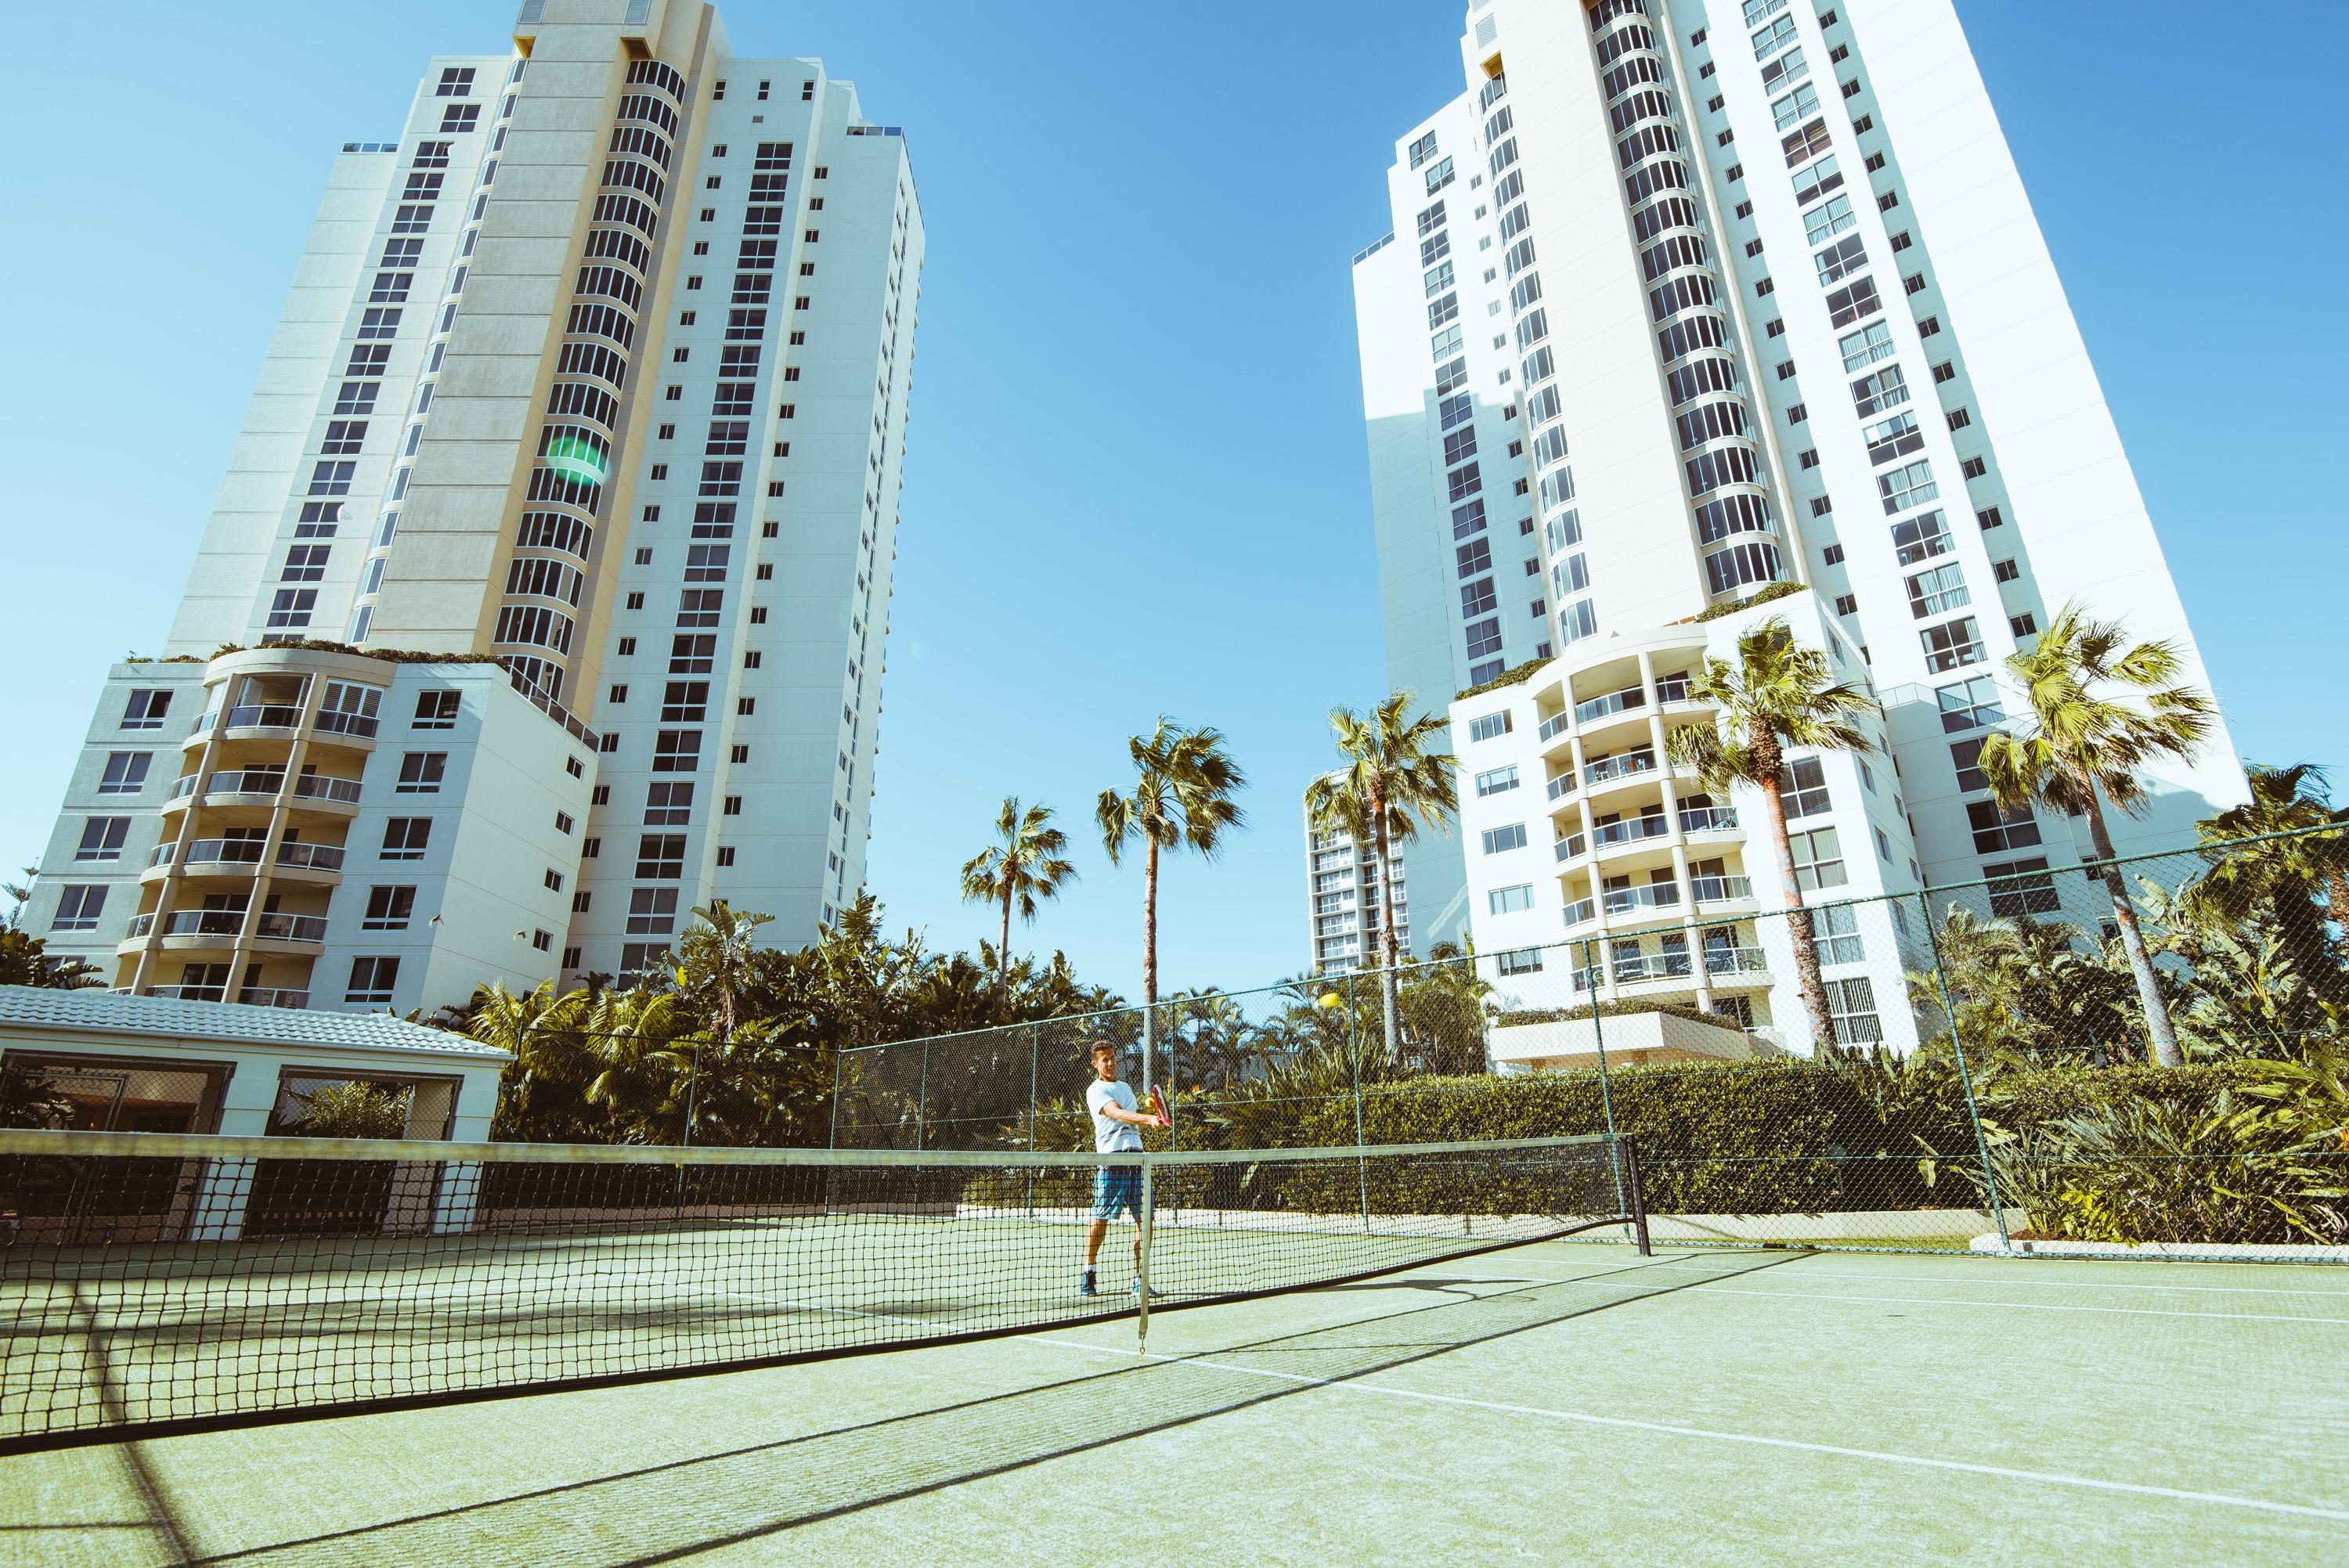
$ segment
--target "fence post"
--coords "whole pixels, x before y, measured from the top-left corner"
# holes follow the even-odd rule
[[[831,1105],[830,1125],[826,1149],[837,1149],[838,1119],[842,1089],[843,1053],[840,1048],[834,1048],[834,1081]]]
[[[923,1041],[920,1070],[917,1082],[916,1119],[916,1150],[926,1149],[926,1079],[930,1042],[926,1038]]]
[[[1592,955],[1593,943],[1586,937],[1584,944],[1584,973],[1591,992],[1592,1018],[1602,1095],[1602,1109],[1607,1132],[1611,1139],[1616,1135],[1616,1125],[1612,1113],[1609,1075],[1605,1054],[1600,1010],[1599,979]]]
[[[1031,1024],[1029,1027],[1030,1048],[1030,1095],[1028,1111],[1028,1150],[1032,1155],[1037,1147],[1038,1104],[1037,1100],[1040,1049],[1040,1025]],[[1036,1175],[1036,1167],[1031,1163],[1028,1168],[1026,1175],[1028,1217],[1031,1222],[1035,1217],[1034,1193]]]
[[[1355,989],[1358,974],[1350,974],[1348,977],[1347,1016],[1348,1021],[1350,1068],[1358,1150],[1366,1145],[1360,1068],[1361,1042]],[[1365,1234],[1371,1230],[1367,1193],[1367,1158],[1357,1153],[1358,1181],[1361,1218]]]
[[[1915,895],[1929,939],[1937,993],[1949,1029],[1971,1124],[1982,1166],[1984,1190],[2002,1252],[2011,1248],[2003,1213],[1971,1080],[1956,1016],[1946,983],[1942,957],[1929,903],[1921,891]]]

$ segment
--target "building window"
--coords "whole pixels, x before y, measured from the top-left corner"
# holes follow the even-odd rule
[[[1541,973],[1543,968],[1543,954],[1537,947],[1500,952],[1495,956],[1497,972],[1505,976]]]
[[[429,844],[431,820],[428,818],[392,818],[387,823],[379,858],[386,860],[421,860]]]
[[[129,695],[124,714],[119,727],[127,729],[143,729],[160,728],[168,714],[173,694],[170,690],[151,689],[133,689]]]
[[[103,884],[68,884],[62,889],[58,905],[50,925],[51,931],[77,931],[95,929],[101,915],[109,889]]]
[[[438,792],[444,781],[447,752],[410,752],[403,755],[398,781],[395,787],[397,792]]]
[[[115,752],[109,755],[101,779],[97,789],[97,793],[136,794],[143,788],[152,758],[152,752],[129,753]]]
[[[2042,841],[2039,827],[2028,809],[2007,812],[1993,801],[1969,802],[1966,809],[1976,853],[1984,854],[1999,853],[2037,845]]]
[[[1524,848],[1528,841],[1524,824],[1513,824],[1485,830],[1482,835],[1483,851],[1488,855]]]
[[[1986,655],[1974,619],[1968,617],[1940,626],[1925,628],[1920,634],[1929,667],[1939,674],[1982,661]]]
[[[121,817],[93,817],[86,820],[84,830],[76,850],[75,860],[93,861],[119,860],[131,819]]]
[[[411,885],[378,885],[370,888],[362,924],[363,930],[403,930],[409,927],[412,916],[417,888]]]
[[[639,879],[674,881],[682,879],[685,834],[649,834],[641,836],[635,874]]]
[[[1973,792],[1986,789],[1988,786],[1986,776],[1982,773],[1978,765],[1983,738],[1974,737],[1950,743],[1950,750],[1955,772],[1957,786],[1961,792]]]
[[[1864,942],[1859,933],[1857,909],[1849,904],[1830,906],[1813,912],[1814,935],[1817,944],[1819,961],[1824,965],[1847,965],[1865,962]]]
[[[1495,889],[1488,893],[1488,906],[1491,913],[1513,913],[1531,909],[1533,901],[1531,884],[1521,884],[1516,886]]]
[[[2024,612],[2010,617],[2010,630],[2012,634],[2018,638],[2034,635],[2038,630],[2033,613]]]
[[[1971,480],[1985,477],[1987,470],[1986,461],[1980,457],[1967,458],[1961,461],[1961,472],[1966,479]]]
[[[1790,820],[1824,813],[1829,810],[1829,790],[1825,781],[1823,765],[1817,758],[1798,758],[1781,767],[1778,784],[1785,817]]]
[[[265,623],[269,628],[288,629],[306,627],[310,623],[317,594],[315,589],[285,589],[276,592]]]
[[[354,958],[345,999],[348,1003],[390,1003],[400,966],[398,956],[361,956]]]
[[[1478,774],[1475,778],[1475,793],[1480,799],[1519,788],[1520,781],[1516,766],[1511,765]]]
[[[2054,913],[2060,912],[2060,901],[2050,876],[2046,875],[2048,861],[2043,857],[2023,859],[2007,862],[1985,863],[1982,869],[1990,882],[1990,907],[1994,917],[2010,919],[2025,914]]]
[[[668,888],[637,888],[631,891],[630,909],[625,928],[627,934],[667,934],[673,933],[678,899],[678,890]]]
[[[1964,583],[1961,566],[1952,561],[1907,578],[1907,590],[1913,618],[1921,619],[1965,606],[1971,603],[1970,593]]]
[[[1825,982],[1831,1026],[1837,1044],[1853,1046],[1880,1043],[1884,1037],[1881,1024],[1877,1013],[1871,981],[1864,975]]]
[[[1938,689],[1936,696],[1945,733],[1957,733],[1992,725],[2005,717],[1992,677],[1979,676]]]
[[[1847,881],[1842,858],[1837,830],[1832,826],[1788,834],[1795,856],[1796,887],[1806,892],[1844,885]]]
[[[1938,498],[1938,485],[1932,477],[1929,459],[1920,459],[1877,476],[1884,511],[1889,515]]]
[[[1835,613],[1839,615],[1851,615],[1857,614],[1857,604],[1856,595],[1847,593],[1837,596],[1835,601]]]

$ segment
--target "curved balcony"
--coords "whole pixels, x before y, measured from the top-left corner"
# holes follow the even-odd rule
[[[1644,748],[1600,758],[1587,764],[1582,770],[1582,782],[1587,794],[1594,799],[1607,791],[1637,782],[1661,770],[1653,748]]]
[[[302,989],[246,986],[238,990],[233,1000],[242,1005],[295,1009],[307,1008],[310,992]],[[229,1000],[225,986],[168,985],[145,987],[140,994],[148,996],[219,1002]]]
[[[1735,811],[1732,809],[1723,807],[1682,808],[1678,814],[1682,832],[1692,836],[1714,832],[1730,832],[1738,830],[1739,825]]]
[[[1752,879],[1744,875],[1708,875],[1691,878],[1691,899],[1699,907],[1725,903],[1751,903],[1754,899]]]
[[[199,910],[153,912],[134,916],[129,923],[124,946],[135,948],[152,934],[174,949],[228,949],[233,947],[245,924],[246,910]],[[257,916],[253,934],[255,947],[286,947],[305,953],[325,943],[327,923],[325,917],[265,912]]]
[[[1632,914],[1646,912],[1676,909],[1681,906],[1681,892],[1675,883],[1665,882],[1628,888],[1602,890],[1601,900],[1605,913],[1610,915]],[[1710,879],[1723,882],[1733,879]]]
[[[1603,854],[1609,850],[1646,844],[1669,837],[1671,820],[1660,811],[1595,825],[1591,830],[1592,848]]]
[[[1714,985],[1770,985],[1765,952],[1758,946],[1707,946],[1702,951],[1704,973]]]
[[[198,803],[208,809],[246,809],[254,820],[264,820],[284,791],[286,776],[282,769],[229,769],[202,776],[184,775],[176,783],[163,808],[167,813]],[[359,779],[302,774],[294,779],[292,807],[297,811],[316,812],[335,820],[345,820],[357,810],[362,788]]]
[[[178,869],[183,877],[248,879],[258,873],[265,841],[259,839],[206,839],[189,843],[187,855]],[[279,843],[274,864],[280,872],[291,872],[298,879],[330,883],[338,880],[346,854],[342,846],[293,841]],[[141,881],[160,880],[171,872],[176,842],[165,841],[153,850]]]
[[[1589,923],[1597,918],[1598,907],[1595,900],[1584,899],[1568,903],[1563,912],[1565,924],[1569,927]]]

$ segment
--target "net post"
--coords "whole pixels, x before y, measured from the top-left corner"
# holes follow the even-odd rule
[[[1647,1212],[1640,1174],[1635,1140],[1628,1134],[1618,1140],[1618,1181],[1626,1190],[1627,1205],[1639,1254],[1643,1257],[1652,1256]]]
[[[843,1053],[836,1047],[833,1051],[834,1060],[834,1078],[830,1113],[830,1121],[826,1148],[837,1149],[838,1119],[843,1081]]]
[[[1358,1150],[1366,1145],[1360,1067],[1361,1045],[1355,991],[1356,975],[1350,974],[1348,980],[1347,1009],[1352,1099]],[[1362,1228],[1367,1236],[1371,1228],[1367,1190],[1367,1158],[1357,1155],[1358,1181]]]
[[[2002,1253],[2011,1250],[2011,1243],[1971,1083],[1956,1016],[1947,987],[1943,958],[1928,903],[1922,891],[1915,895],[1930,944],[1936,991],[1948,1026],[1970,1121],[1982,1167],[1983,1187],[1993,1223],[1999,1236]]]
[[[926,1150],[926,1081],[930,1045],[929,1038],[925,1038],[922,1044],[920,1073],[917,1083],[916,1117],[916,1150]]]
[[[1137,1356],[1146,1354],[1151,1294],[1150,1274],[1154,1234],[1154,1162],[1146,1151],[1141,1155],[1141,1207],[1138,1222],[1137,1275]]]

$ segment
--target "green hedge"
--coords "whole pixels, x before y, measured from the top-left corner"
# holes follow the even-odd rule
[[[1979,1207],[1980,1156],[1952,1065],[1924,1057],[1887,1068],[1787,1059],[1625,1068],[1609,1072],[1605,1097],[1595,1068],[1525,1075],[1375,1079],[1362,1084],[1361,1140],[1372,1145],[1463,1142],[1604,1132],[1610,1099],[1615,1127],[1636,1140],[1650,1209],[1658,1213],[1775,1214]],[[1982,1088],[1983,1113],[2002,1150],[2031,1150],[2048,1129],[2118,1106],[2164,1112],[2202,1109],[2246,1076],[2238,1063],[2179,1068],[2066,1068],[1995,1073]],[[1345,1147],[1357,1142],[1356,1107],[1348,1078],[1322,1066],[1177,1109],[1181,1148]],[[1341,1185],[1335,1167],[1283,1170],[1272,1163],[1218,1178],[1215,1207],[1316,1207]],[[1491,1194],[1463,1200],[1443,1181],[1374,1182],[1373,1208],[1406,1202],[1433,1204],[1427,1212],[1525,1212],[1526,1172],[1499,1172]],[[1092,1124],[1080,1105],[1061,1101],[1037,1119],[1037,1148],[1089,1150]],[[1005,1129],[1000,1146],[1026,1147],[1026,1123]],[[1147,1147],[1166,1148],[1166,1133],[1147,1131]]]

